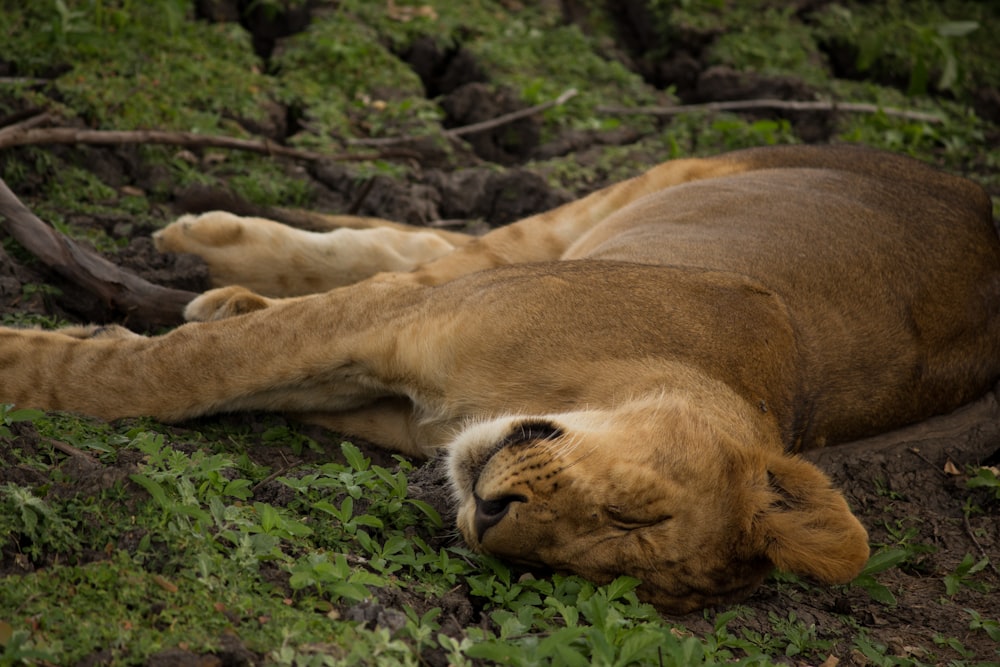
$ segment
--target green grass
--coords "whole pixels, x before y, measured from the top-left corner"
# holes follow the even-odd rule
[[[0,485],[0,546],[18,570],[0,578],[0,662],[38,660],[66,665],[103,650],[111,664],[139,664],[168,646],[196,652],[219,651],[221,638],[231,634],[274,664],[421,664],[421,654],[436,652],[458,666],[479,659],[514,665],[561,664],[772,665],[782,656],[817,664],[844,637],[789,614],[756,619],[755,629],[729,630],[732,621],[759,613],[745,606],[705,614],[713,630],[696,636],[635,599],[636,580],[625,577],[599,588],[575,576],[525,577],[496,560],[440,543],[441,520],[433,508],[407,495],[411,464],[398,458],[391,466],[376,465],[348,442],[329,453],[317,442],[279,423],[261,431],[210,425],[202,432],[167,429],[147,420],[111,425],[54,414],[4,408],[0,417],[2,445],[46,479],[35,486]],[[86,469],[119,470],[134,463],[133,470],[78,496],[58,493],[61,484],[80,485],[64,455],[44,446],[55,435],[93,457]],[[893,598],[877,581],[878,574],[909,559],[913,549],[893,548],[878,552],[856,584],[890,606]],[[471,613],[464,627],[445,624],[441,602],[452,591],[463,590],[486,623]],[[986,565],[968,556],[945,582],[949,589],[979,585],[974,575]],[[261,448],[286,449],[291,463],[276,470],[260,462]],[[852,641],[858,651],[887,663],[886,650],[859,633]],[[970,630],[996,635],[996,621],[968,609]],[[355,620],[365,607],[383,611],[376,625]],[[21,451],[10,428],[30,424],[19,442],[38,445]],[[810,590],[805,583],[784,575],[782,586]],[[940,637],[940,645],[961,652],[958,638]]]
[[[37,659],[69,664],[99,650],[109,650],[112,664],[138,664],[165,647],[180,646],[192,651],[213,651],[227,632],[242,638],[248,648],[282,664],[351,664],[360,658],[382,664],[417,664],[421,651],[443,651],[458,665],[479,657],[527,665],[550,659],[565,664],[626,664],[672,657],[684,664],[716,664],[746,653],[755,665],[769,663],[753,643],[727,635],[723,615],[709,644],[662,620],[652,608],[637,601],[633,591],[638,582],[624,577],[603,588],[574,577],[516,578],[508,566],[457,547],[429,546],[443,527],[434,509],[407,496],[407,461],[389,468],[373,465],[351,444],[340,445],[344,462],[298,465],[283,475],[252,461],[238,443],[244,436],[236,432],[228,438],[236,447],[216,443],[192,448],[138,424],[117,428],[29,411],[4,411],[3,423],[34,422],[39,433],[58,432],[80,449],[95,454],[94,466],[112,466],[127,457],[140,460],[134,473],[90,495],[62,498],[45,492],[64,481],[61,454],[25,454],[22,464],[49,473],[49,481],[34,489],[12,484],[0,486],[0,545],[23,571],[0,579],[0,660]],[[474,626],[443,633],[435,603],[455,587],[467,590],[489,620],[490,631]],[[377,604],[379,597],[401,587],[416,605],[390,618],[392,630],[343,621],[359,603]],[[808,628],[800,628],[795,651],[807,653],[817,648]],[[285,498],[282,503],[255,500],[263,485]],[[778,619],[781,628],[795,620]]]

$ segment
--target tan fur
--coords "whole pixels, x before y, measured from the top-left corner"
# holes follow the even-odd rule
[[[360,281],[379,271],[409,271],[449,253],[458,245],[455,234],[446,237],[434,231],[401,230],[387,225],[360,229],[344,227],[324,232],[300,230],[262,218],[241,217],[222,211],[214,211],[197,216],[184,216],[153,235],[155,244],[160,251],[190,253],[202,256],[211,266],[211,278],[215,286],[237,284],[266,296],[285,297],[321,292]]]
[[[603,582],[623,573],[642,578],[641,593],[667,611],[681,612],[746,596],[774,565],[827,583],[848,582],[864,565],[868,552],[866,532],[826,477],[794,452],[865,436],[947,411],[977,396],[1000,377],[1000,247],[991,224],[989,200],[978,186],[903,158],[856,148],[784,147],[665,163],[636,178],[475,239],[368,220],[340,220],[353,228],[312,235],[267,221],[216,214],[176,222],[157,237],[162,247],[201,254],[222,287],[193,300],[186,313],[195,322],[151,339],[109,329],[48,332],[0,329],[0,401],[103,416],[149,415],[169,420],[238,409],[283,410],[416,456],[446,450],[458,509],[458,526],[471,546],[526,564],[543,564]],[[281,299],[360,277],[371,278],[320,294]],[[399,274],[399,256],[417,268]]]

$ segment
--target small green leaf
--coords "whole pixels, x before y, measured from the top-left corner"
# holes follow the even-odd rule
[[[369,515],[359,515],[354,517],[352,522],[356,525],[362,525],[379,529],[383,528],[384,524],[379,518]]]
[[[607,585],[607,592],[608,600],[611,601],[621,598],[638,587],[641,582],[636,578],[625,576],[620,576]]]
[[[27,421],[34,421],[45,416],[43,411],[35,409],[18,409],[6,413],[4,420],[8,423]]]
[[[936,30],[939,35],[946,37],[963,37],[977,30],[981,25],[975,21],[948,21],[940,24],[936,26]]]
[[[873,579],[865,588],[872,599],[882,604],[889,606],[894,606],[898,603],[891,591],[885,586],[879,583]]]
[[[248,500],[252,495],[251,489],[252,487],[250,480],[240,478],[228,482],[224,487],[223,494],[227,496],[234,497],[241,500]]]
[[[141,486],[147,491],[157,504],[164,508],[170,507],[171,503],[167,496],[166,492],[160,484],[148,476],[143,474],[136,473],[129,476],[131,480]]]
[[[367,469],[369,462],[357,447],[351,443],[344,441],[341,445],[341,449],[349,465],[356,471],[363,471]]]
[[[899,548],[884,548],[873,554],[859,576],[871,575],[879,573],[897,566],[906,561],[912,554],[909,549]]]
[[[276,509],[269,504],[257,502],[253,506],[260,520],[262,529],[266,534],[275,529],[280,524],[280,517]]]
[[[407,499],[407,503],[420,510],[428,519],[434,528],[439,528],[443,527],[443,522],[439,513],[431,506],[426,502],[416,499]]]

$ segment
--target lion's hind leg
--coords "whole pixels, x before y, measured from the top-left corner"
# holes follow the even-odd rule
[[[433,231],[386,222],[386,226],[368,225],[358,229],[343,227],[324,232],[306,231],[263,218],[243,217],[218,210],[196,216],[187,214],[153,235],[158,250],[196,254],[207,262],[214,287],[240,285],[265,296],[286,297],[317,293],[360,281],[378,273],[409,271],[451,252],[460,242],[458,235],[445,235]]]

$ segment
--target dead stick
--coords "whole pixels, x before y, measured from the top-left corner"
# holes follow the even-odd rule
[[[70,444],[49,438],[44,440],[54,448],[72,457],[87,461],[96,465],[99,463],[94,456]]]
[[[0,142],[5,135],[14,133],[48,123],[52,119],[52,115],[48,112],[37,113],[37,109],[27,113],[13,114],[0,121]]]
[[[35,216],[0,179],[0,216],[3,220],[2,227],[23,247],[58,275],[98,296],[105,305],[123,312],[128,323],[134,327],[149,328],[177,325],[183,321],[182,313],[185,306],[197,295],[191,292],[161,287],[123,270],[96,254],[81,247]]]
[[[47,84],[52,81],[48,79],[28,77],[0,77],[0,85],[25,85],[34,86]]]
[[[578,94],[578,90],[570,88],[554,99],[547,102],[499,116],[492,119],[444,131],[443,136],[457,137],[493,129],[542,112],[554,107],[559,106]],[[377,146],[385,146],[411,142],[436,135],[420,135],[408,137],[396,137],[361,139],[349,139],[348,143],[354,145]]]
[[[963,512],[964,525],[967,535],[975,545],[982,557],[987,559],[987,564],[994,573],[1000,576],[1000,572],[987,553],[976,537],[970,523],[968,512]]]
[[[274,471],[251,488],[251,494],[255,494],[265,485],[281,476],[286,474],[300,464],[298,464],[284,466]]]
[[[562,105],[567,101],[578,94],[578,90],[569,88],[554,100],[516,111],[485,121],[449,130],[445,134],[456,136],[462,136],[480,132],[507,124],[545,111],[551,108]]]
[[[765,108],[801,111],[823,111],[861,113],[883,113],[888,116],[900,117],[905,119],[935,123],[944,122],[941,117],[934,114],[862,103],[845,103],[833,101],[793,101],[773,99],[755,99],[757,100],[729,101],[659,107],[632,107],[600,106],[595,110],[599,113],[618,115],[645,115],[670,116],[699,111],[718,111],[745,110]]]
[[[117,131],[81,129],[64,127],[42,128],[11,126],[0,131],[0,149],[23,145],[64,144],[116,145],[129,144],[165,144],[189,147],[208,147],[225,148],[287,157],[309,161],[362,161],[396,157],[412,158],[418,156],[411,151],[399,150],[390,152],[329,154],[291,148],[269,140],[251,140],[232,137],[183,132],[148,130]]]

